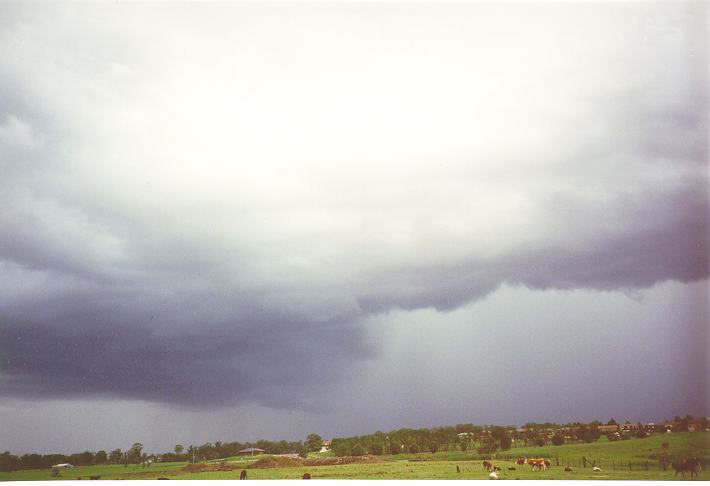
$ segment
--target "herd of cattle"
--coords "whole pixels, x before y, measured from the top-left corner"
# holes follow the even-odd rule
[[[673,463],[672,467],[675,472],[675,478],[679,473],[684,477],[685,472],[689,472],[691,478],[698,475],[699,470],[703,468],[703,461],[697,457],[683,459],[682,461]],[[545,458],[521,458],[515,460],[515,464],[519,466],[529,465],[533,471],[543,471],[551,466],[550,460]],[[499,479],[498,474],[501,468],[488,461],[482,461],[483,469],[489,472],[489,479]],[[592,470],[595,472],[600,472],[601,468],[592,462]],[[572,467],[566,466],[564,470],[567,472],[572,472]],[[513,465],[506,468],[511,471],[517,470]],[[457,464],[456,470],[460,475],[460,469]]]

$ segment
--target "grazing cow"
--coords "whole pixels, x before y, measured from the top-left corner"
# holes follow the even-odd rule
[[[515,467],[511,466],[509,466],[508,469],[510,471],[515,471],[516,469]]]
[[[531,470],[546,470],[547,466],[549,462],[545,459],[541,458],[536,458],[532,459],[527,459],[527,464],[531,465]]]
[[[675,471],[674,477],[676,477],[678,473],[681,473],[682,477],[684,477],[685,472],[690,472],[691,478],[698,474],[698,470],[702,467],[702,463],[699,458],[695,457],[693,458],[687,458],[680,462],[672,463],[672,467]]]
[[[247,480],[247,471],[243,469],[240,473],[240,480]]]
[[[593,469],[594,472],[600,472],[602,471],[600,467],[598,466],[594,466]]]
[[[306,480],[310,480],[311,478],[311,477],[310,473],[307,472],[303,474],[302,479]]]
[[[493,464],[488,461],[483,461],[482,463],[482,467],[487,471],[491,471],[493,467]]]
[[[489,479],[494,480],[498,480],[499,478],[496,472],[494,471],[489,474]]]
[[[460,468],[459,465],[456,465],[456,473],[459,474],[460,474],[461,470],[460,472]]]
[[[566,472],[572,472],[572,468],[568,466],[566,466],[564,470]]]
[[[496,471],[501,471],[501,468],[497,466],[493,466],[493,470]]]
[[[523,466],[526,462],[526,458],[519,458],[516,460],[516,464],[520,466]]]

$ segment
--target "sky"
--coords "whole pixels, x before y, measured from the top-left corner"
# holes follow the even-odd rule
[[[523,424],[530,421],[659,420],[677,415],[710,415],[709,358],[708,14],[708,2],[430,3],[28,3],[2,2],[0,14],[0,451],[48,453],[123,448],[140,441],[150,453],[209,441],[302,440],[311,432],[330,438],[394,429],[468,423]]]

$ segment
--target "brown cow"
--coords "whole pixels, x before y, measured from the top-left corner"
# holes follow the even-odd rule
[[[675,471],[675,478],[680,472],[683,478],[685,472],[689,472],[691,477],[691,478],[697,475],[699,470],[702,466],[702,462],[696,457],[692,458],[687,458],[680,462],[672,463],[672,467]]]
[[[526,463],[530,465],[532,470],[546,470],[547,467],[549,462],[548,460],[541,458],[536,458],[532,459],[527,459]]]
[[[487,471],[491,471],[493,467],[493,464],[488,461],[483,461],[482,463],[482,467]]]

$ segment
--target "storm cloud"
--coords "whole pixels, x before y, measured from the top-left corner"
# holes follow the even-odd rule
[[[505,285],[550,289],[636,292],[667,281],[696,282],[709,278],[707,41],[704,4],[672,5],[618,4],[595,6],[520,5],[514,15],[490,5],[412,6],[98,5],[0,6],[0,357],[0,397],[28,399],[124,398],[197,408],[253,403],[278,409],[319,409],[321,387],[350,380],[354,364],[374,359],[386,350],[367,333],[373,318],[398,310],[452,311],[483,298]]]

